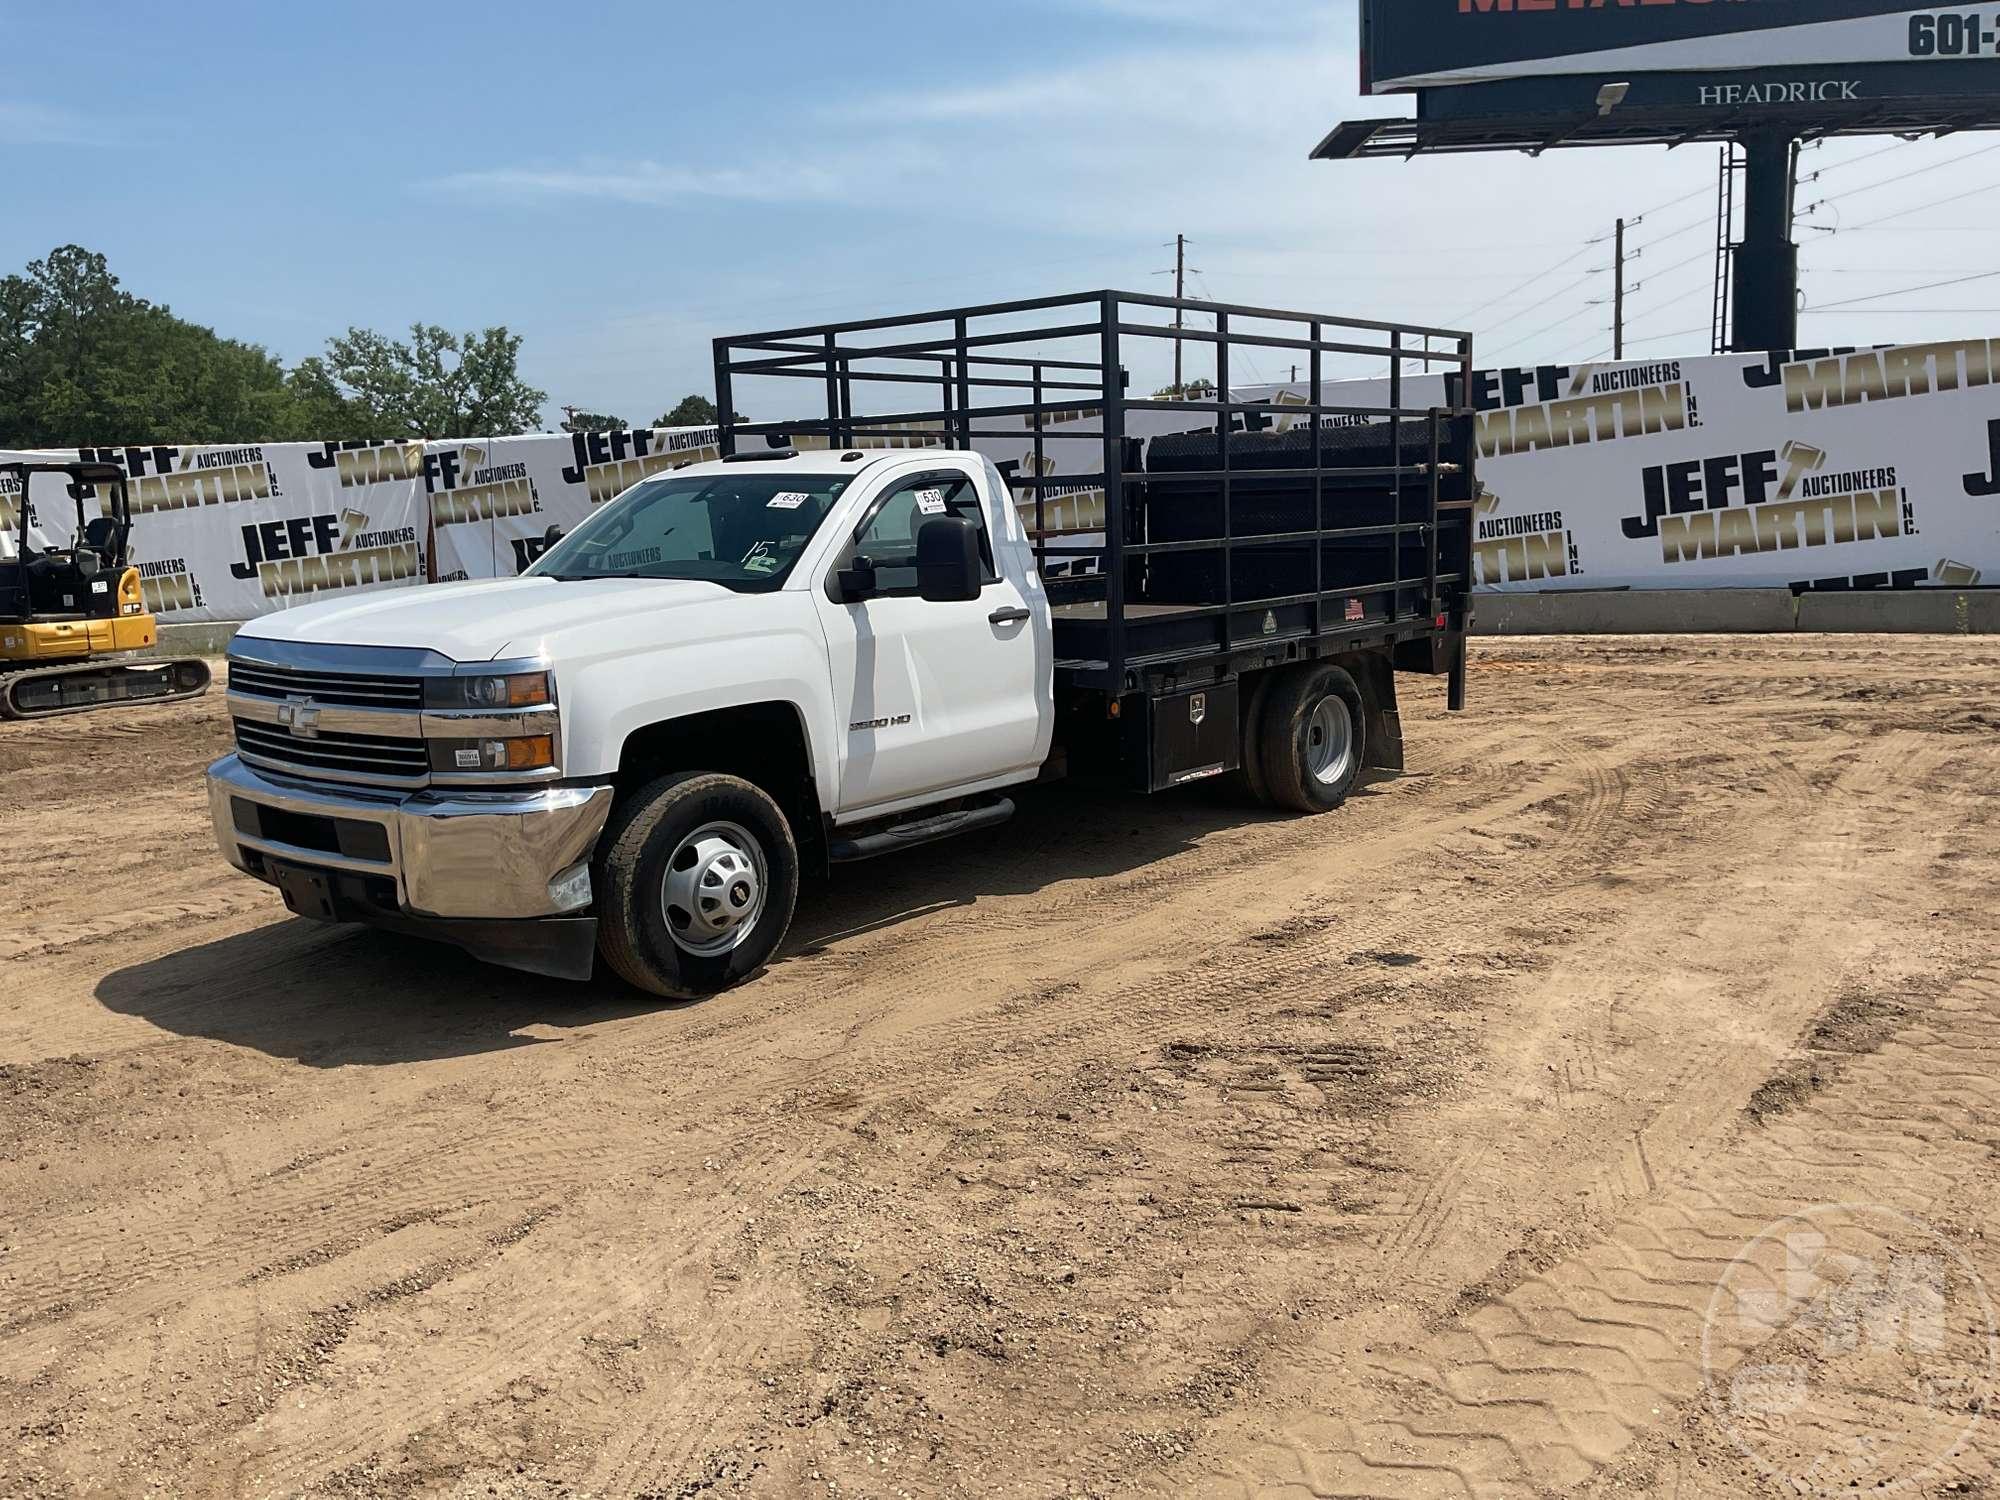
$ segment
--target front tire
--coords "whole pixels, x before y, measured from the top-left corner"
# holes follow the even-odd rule
[[[1273,684],[1263,706],[1259,752],[1266,794],[1274,805],[1308,815],[1339,808],[1357,784],[1366,753],[1364,699],[1353,677],[1345,669],[1330,664],[1291,668]]]
[[[634,987],[667,998],[694,998],[727,989],[766,964],[790,927],[799,885],[799,855],[789,822],[768,794],[740,777],[690,771],[662,778],[640,789],[614,812],[592,866],[598,907],[600,952],[611,968]]]

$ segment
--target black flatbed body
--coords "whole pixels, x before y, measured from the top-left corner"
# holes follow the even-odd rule
[[[1472,413],[1461,404],[1405,402],[1415,378],[1443,372],[1442,389],[1462,401],[1471,384],[1472,337],[1448,329],[1139,294],[1099,291],[790,329],[716,340],[715,367],[723,452],[762,445],[945,446],[1009,454],[999,465],[1025,523],[1052,611],[1057,691],[1069,695],[1157,695],[1271,666],[1367,651],[1387,652],[1399,669],[1452,674],[1454,707],[1461,700],[1471,569],[1476,443]],[[733,401],[751,378],[800,381],[822,414],[776,422],[737,421]],[[1203,367],[1200,384],[1178,379],[1147,400],[1134,397],[1170,353],[1177,371],[1190,351]],[[1373,404],[1340,403],[1336,381],[1374,378]],[[1292,367],[1291,382],[1233,383],[1279,361]]]

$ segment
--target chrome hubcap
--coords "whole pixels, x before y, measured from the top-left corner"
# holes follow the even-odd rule
[[[1323,785],[1335,785],[1345,778],[1351,769],[1354,755],[1354,735],[1350,710],[1345,700],[1330,693],[1315,707],[1307,728],[1307,766],[1314,778]]]
[[[689,954],[706,957],[732,950],[754,929],[765,905],[767,880],[763,854],[754,837],[735,823],[716,822],[697,829],[681,842],[670,859],[661,892],[662,915],[677,946]]]

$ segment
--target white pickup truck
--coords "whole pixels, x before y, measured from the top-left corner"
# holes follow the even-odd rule
[[[294,913],[433,935],[493,961],[561,978],[590,978],[598,957],[627,982],[662,997],[710,994],[768,963],[790,925],[803,874],[1004,821],[1014,809],[1006,790],[1062,769],[1103,770],[1150,791],[1237,770],[1264,801],[1307,813],[1339,806],[1367,764],[1400,764],[1392,668],[1450,671],[1464,616],[1452,573],[1335,590],[1335,599],[1147,603],[1145,580],[1114,588],[1102,574],[1052,606],[1013,492],[990,458],[968,446],[916,451],[834,446],[802,453],[766,445],[652,478],[602,506],[517,578],[441,585],[297,607],[246,624],[229,648],[228,702],[238,747],[208,771],[215,837],[233,865],[279,888]],[[1399,559],[1435,546],[1440,502],[1432,462],[1428,501],[1387,535]],[[1114,536],[1142,488],[1130,479],[1111,485]],[[1347,535],[1318,518],[1316,547]]]

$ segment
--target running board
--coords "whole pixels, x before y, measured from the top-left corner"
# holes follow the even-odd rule
[[[1004,823],[1014,815],[1015,805],[1011,799],[1000,797],[990,802],[893,825],[880,831],[851,838],[834,838],[828,846],[828,859],[834,863],[857,862]]]

